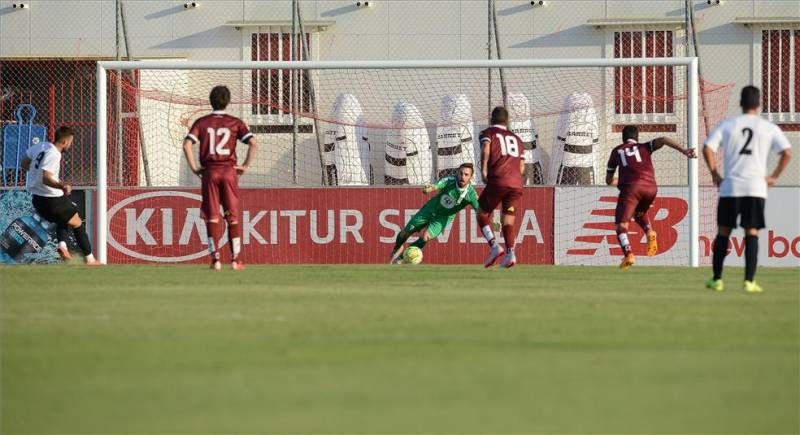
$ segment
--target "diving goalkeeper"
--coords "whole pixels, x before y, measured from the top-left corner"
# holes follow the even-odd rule
[[[414,233],[424,230],[420,237],[410,245],[422,249],[428,241],[436,237],[453,221],[456,214],[468,205],[472,206],[473,210],[478,210],[478,195],[471,183],[474,173],[474,167],[472,163],[465,163],[459,166],[457,175],[444,177],[434,185],[426,185],[423,189],[423,193],[428,194],[436,192],[436,196],[428,201],[411,219],[398,235],[391,256],[390,263],[400,263],[402,256],[404,243]]]

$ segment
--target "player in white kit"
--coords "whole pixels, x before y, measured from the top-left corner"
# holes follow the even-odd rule
[[[713,277],[706,283],[706,287],[721,292],[724,288],[721,278],[724,258],[727,253],[731,231],[737,226],[737,218],[741,217],[738,224],[745,229],[745,273],[744,290],[751,293],[764,291],[754,280],[757,265],[758,247],[758,231],[766,226],[764,213],[768,187],[773,185],[791,160],[791,144],[778,126],[760,117],[760,91],[757,87],[747,86],[742,89],[740,104],[744,114],[726,119],[709,134],[705,142],[703,153],[714,182],[719,188],[719,201],[717,215],[718,232],[713,247]],[[771,175],[767,176],[767,158],[770,151],[780,155],[779,162]],[[724,176],[720,174],[715,155],[721,149],[724,168]]]
[[[85,258],[85,264],[90,265],[96,265],[100,264],[93,256],[90,242],[83,222],[79,215],[77,207],[70,198],[72,187],[59,179],[62,154],[71,148],[75,134],[74,129],[64,126],[57,129],[54,136],[54,143],[44,142],[33,145],[27,149],[26,156],[23,160],[22,167],[26,172],[26,188],[33,195],[32,204],[37,213],[46,220],[55,224],[57,228],[58,251],[63,260],[67,260],[71,258],[66,242],[70,229]]]

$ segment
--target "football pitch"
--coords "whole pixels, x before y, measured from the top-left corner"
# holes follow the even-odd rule
[[[519,267],[509,270],[425,265],[415,266],[250,266],[247,271],[214,273],[201,266],[115,266],[92,269],[76,266],[0,267],[1,433],[317,433],[321,432],[468,433],[646,433],[798,433],[800,269],[760,269],[757,278],[767,291],[755,296],[741,291],[742,268],[726,268],[726,291],[718,294],[702,289],[710,269],[636,267],[625,274],[612,267]]]

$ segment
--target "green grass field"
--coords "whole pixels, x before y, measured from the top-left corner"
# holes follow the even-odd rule
[[[479,267],[251,266],[247,271],[214,273],[202,267],[159,266],[86,268],[56,266],[0,268],[2,314],[1,433],[244,433],[285,432],[612,433],[798,433],[800,269],[761,269],[757,278],[767,292],[754,296],[741,291],[741,269],[726,270],[728,289],[719,295],[701,288],[709,269],[635,268],[625,274],[613,268],[533,267],[486,271]]]

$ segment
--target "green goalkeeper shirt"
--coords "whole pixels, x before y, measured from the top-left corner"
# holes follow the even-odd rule
[[[462,189],[458,187],[457,177],[449,176],[439,180],[435,185],[438,191],[437,195],[426,203],[422,210],[435,216],[449,216],[454,215],[470,204],[474,210],[478,210],[478,195],[471,183]]]

